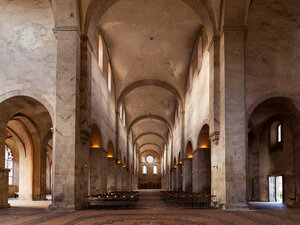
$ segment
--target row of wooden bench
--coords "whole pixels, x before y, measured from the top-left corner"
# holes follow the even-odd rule
[[[137,201],[139,196],[139,192],[135,191],[123,191],[119,192],[114,192],[104,193],[97,195],[88,196],[87,198],[89,206],[94,208],[97,207],[105,208],[110,207],[129,207],[135,205],[136,201]]]
[[[166,202],[173,204],[175,204],[186,207],[190,207],[194,208],[195,207],[206,208],[210,208],[214,207],[215,203],[215,195],[208,194],[202,193],[179,192],[171,191],[161,191],[162,197]]]

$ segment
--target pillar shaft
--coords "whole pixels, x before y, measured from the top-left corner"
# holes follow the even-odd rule
[[[194,152],[193,157],[193,192],[198,193],[210,193],[211,185],[211,166],[210,149],[199,149],[199,148]]]
[[[182,164],[178,164],[176,170],[176,191],[182,191]]]
[[[116,167],[116,191],[122,191],[122,181],[123,169],[122,164],[117,164]]]
[[[116,191],[116,182],[115,175],[117,171],[117,166],[114,158],[108,158],[107,161],[107,192],[111,192]]]
[[[183,160],[183,170],[182,168],[183,174],[183,178],[182,176],[183,182],[183,191],[188,192],[192,192],[192,158],[187,158]]]
[[[87,167],[84,161],[79,159],[80,144],[79,121],[78,109],[79,103],[77,96],[79,95],[79,72],[80,38],[77,30],[72,29],[68,30],[57,30],[57,65],[56,88],[56,105],[54,140],[53,163],[53,200],[51,208],[54,209],[58,208],[74,210],[76,208],[84,208],[84,196],[87,189],[82,187],[87,186]],[[83,161],[83,165],[79,164]]]
[[[218,162],[214,166],[224,177],[223,179],[225,186],[222,187],[222,183],[218,186],[225,189],[225,196],[221,196],[226,208],[238,208],[246,206],[246,131],[245,98],[245,82],[244,59],[244,29],[239,27],[224,27],[224,31],[220,40],[220,62],[223,62],[220,68],[220,88],[221,92],[220,107],[220,140],[222,140],[219,144],[224,147],[225,152],[223,153],[224,158]],[[224,164],[226,168],[222,168]]]

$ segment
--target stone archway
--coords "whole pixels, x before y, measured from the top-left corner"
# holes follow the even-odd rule
[[[24,96],[16,96],[7,99],[0,103],[0,116],[2,119],[0,126],[1,137],[0,140],[0,164],[4,169],[6,159],[5,156],[5,151],[11,150],[12,154],[17,157],[11,161],[15,163],[15,167],[11,167],[13,173],[9,174],[18,177],[13,179],[8,188],[3,190],[8,190],[8,192],[2,192],[2,205],[7,204],[7,197],[15,192],[19,192],[19,199],[24,200],[46,200],[46,172],[47,150],[44,145],[45,140],[50,141],[49,137],[49,133],[52,126],[52,121],[49,113],[45,106],[38,101],[30,97]],[[7,187],[8,183],[4,175],[4,181],[3,179],[0,184]]]
[[[247,161],[248,165],[247,188],[247,201],[273,201],[282,202],[289,205],[299,204],[299,194],[297,174],[299,174],[300,169],[298,160],[300,153],[300,144],[299,140],[300,126],[300,113],[293,101],[285,97],[273,97],[261,102],[251,113],[248,124],[249,129],[248,136],[248,157]],[[270,197],[272,185],[269,181],[269,177],[282,177],[283,180],[280,188],[275,189],[281,189],[282,193],[274,199]],[[281,125],[279,132],[278,125]]]

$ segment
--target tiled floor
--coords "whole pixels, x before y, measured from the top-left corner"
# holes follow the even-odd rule
[[[140,195],[140,199],[134,209],[124,209],[112,210],[96,209],[82,210],[71,213],[69,212],[51,212],[44,208],[48,203],[43,202],[37,203],[31,207],[25,207],[25,203],[21,204],[15,201],[12,208],[0,210],[0,224],[26,224],[30,225],[39,224],[81,224],[85,225],[92,224],[135,224],[137,225],[150,224],[229,224],[245,225],[247,224],[300,224],[300,209],[288,209],[284,207],[275,207],[275,209],[269,204],[269,209],[265,210],[261,209],[257,210],[241,211],[229,211],[201,209],[185,209],[167,204],[161,200],[159,191],[150,190],[152,191],[141,191]],[[262,204],[257,205],[262,209]],[[254,203],[253,207],[257,207]]]

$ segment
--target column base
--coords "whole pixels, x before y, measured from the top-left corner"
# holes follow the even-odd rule
[[[226,204],[222,206],[222,210],[223,209],[227,211],[249,211],[251,210],[247,204]]]
[[[52,204],[50,205],[49,205],[48,209],[52,211],[65,212],[74,212],[75,210],[75,206],[73,205],[69,205],[65,206]]]
[[[300,202],[296,201],[298,202],[294,202],[291,206],[291,207],[296,208],[300,208]]]
[[[0,205],[0,208],[10,208],[11,207],[10,204],[6,204],[4,205]]]

